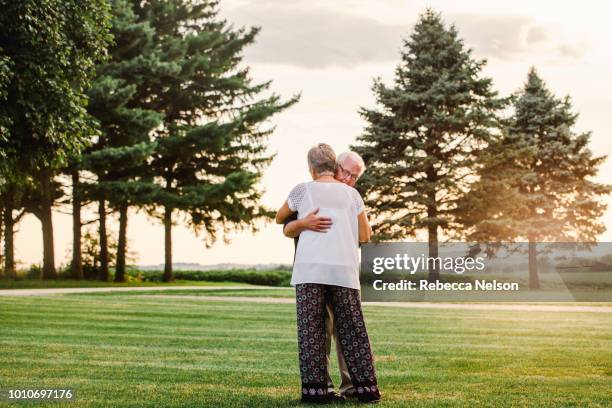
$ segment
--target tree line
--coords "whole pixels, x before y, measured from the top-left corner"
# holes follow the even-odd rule
[[[255,228],[255,220],[269,217],[271,212],[260,204],[261,191],[255,186],[273,157],[266,153],[266,140],[274,128],[264,125],[270,117],[297,102],[299,95],[286,100],[269,90],[271,82],[254,83],[242,63],[242,50],[254,42],[259,28],[236,28],[218,17],[218,1],[173,0],[1,1],[4,12],[0,17],[0,190],[4,275],[15,276],[13,230],[25,212],[33,214],[41,221],[43,242],[42,278],[56,278],[51,209],[58,201],[71,203],[73,220],[72,277],[109,279],[109,262],[114,258],[116,282],[125,280],[129,209],[140,209],[164,225],[165,281],[172,280],[172,228],[179,216],[210,245],[219,231],[234,228]],[[479,242],[527,241],[535,259],[536,241],[595,241],[605,228],[599,219],[607,207],[601,199],[611,191],[610,186],[591,181],[606,156],[596,156],[589,150],[590,134],[573,131],[577,118],[569,97],[555,97],[533,67],[520,91],[504,98],[494,89],[492,80],[481,73],[487,61],[475,58],[453,25],[447,27],[440,14],[428,9],[421,14],[409,37],[405,39],[392,85],[375,79],[373,89],[378,106],[359,110],[367,126],[351,148],[363,156],[368,168],[358,185],[373,216],[376,240],[398,240],[416,236],[417,231],[427,231],[430,256],[437,256],[439,236]],[[86,207],[96,207],[98,263],[94,277],[83,272],[83,243],[81,211]],[[118,214],[120,230],[111,244],[106,224],[109,214]],[[534,262],[530,262],[531,285],[539,285]],[[70,191],[58,181],[59,176],[71,179]],[[437,280],[440,271],[432,270],[429,277]]]
[[[106,0],[26,0],[18,2],[2,1],[3,12],[0,21],[0,156],[3,160],[0,169],[4,275],[15,277],[13,230],[25,212],[33,214],[41,221],[43,244],[42,279],[56,278],[51,208],[66,196],[72,206],[73,228],[71,275],[78,280],[84,277],[82,253],[82,208],[94,205],[97,211],[99,262],[94,278],[109,280],[109,242],[107,216],[118,213],[119,229],[116,241],[115,281],[125,281],[128,216],[130,208],[140,209],[164,225],[165,281],[172,280],[172,228],[179,214],[195,232],[202,234],[207,245],[215,241],[218,229],[255,228],[255,221],[270,216],[270,211],[259,203],[261,192],[256,185],[273,156],[266,153],[266,142],[274,127],[265,124],[270,117],[297,102],[298,96],[285,100],[270,90],[270,82],[255,83],[241,62],[243,49],[254,42],[259,28],[236,28],[218,16],[218,1]],[[59,175],[72,179],[70,191],[58,181]]]
[[[474,242],[528,242],[530,287],[539,287],[536,258],[536,242],[594,242],[606,228],[600,219],[606,208],[603,198],[611,191],[610,186],[592,181],[606,156],[595,156],[589,148],[591,132],[579,133],[573,130],[578,114],[573,112],[569,96],[560,99],[552,93],[534,68],[530,69],[523,87],[509,97],[502,97],[493,88],[493,80],[481,74],[486,61],[474,58],[453,25],[447,26],[439,13],[429,9],[421,15],[410,36],[405,41],[392,85],[375,80],[373,88],[377,103],[376,108],[362,108],[360,112],[368,126],[352,148],[363,156],[368,168],[358,187],[366,198],[366,204],[375,218],[374,229],[377,240],[398,240],[416,236],[418,231],[427,231],[430,257],[437,257],[439,236],[442,232],[450,239]],[[435,268],[430,271],[430,280],[439,279],[439,270]]]

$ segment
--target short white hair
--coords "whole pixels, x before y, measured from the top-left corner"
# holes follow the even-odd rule
[[[360,167],[359,176],[360,176],[365,172],[366,168],[364,161],[360,155],[355,152],[351,151],[347,151],[342,153],[337,156],[337,163],[341,164],[347,159],[349,159],[357,163]]]

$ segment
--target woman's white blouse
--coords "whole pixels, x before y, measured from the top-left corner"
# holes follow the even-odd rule
[[[358,214],[365,210],[363,201],[357,190],[343,183],[311,181],[299,184],[292,189],[287,200],[290,210],[298,212],[298,219],[303,218],[318,207],[319,209],[317,216],[326,216],[332,218],[332,227],[325,233],[315,232],[307,230],[300,234],[294,262],[291,282],[292,286],[302,283],[318,283],[360,289],[359,278],[359,259]]]

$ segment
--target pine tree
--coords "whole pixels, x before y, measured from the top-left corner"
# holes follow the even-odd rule
[[[606,229],[599,219],[607,207],[600,199],[611,191],[609,186],[591,181],[606,156],[594,157],[588,147],[591,132],[577,133],[572,130],[578,115],[573,113],[569,96],[556,98],[532,67],[522,90],[514,95],[514,113],[502,138],[488,149],[487,165],[481,169],[480,178],[464,202],[461,217],[465,224],[470,226],[470,238],[483,241],[508,241],[521,240],[529,242],[529,272],[531,288],[539,288],[536,257],[536,242],[595,242],[597,237]],[[470,212],[467,206],[478,207],[480,212]]]
[[[504,128],[499,138],[492,139],[487,147],[480,155],[480,163],[477,174],[477,181],[471,184],[469,192],[463,196],[461,201],[455,209],[454,214],[458,223],[464,226],[463,230],[458,231],[455,237],[481,243],[487,242],[494,252],[494,243],[510,242],[514,240],[517,233],[512,216],[526,213],[529,203],[526,196],[520,195],[519,186],[524,179],[530,177],[530,168],[535,150],[521,135],[511,134]]]
[[[117,260],[116,265],[120,265],[119,257],[124,255],[122,268],[116,268],[115,275],[115,281],[125,281],[125,254],[127,247],[127,208],[124,214],[120,210],[120,223],[117,253],[114,257],[109,251],[109,238],[106,227],[106,217],[109,212],[106,206],[107,201],[113,206],[125,204],[131,204],[144,205],[153,203],[159,189],[152,181],[147,173],[143,171],[156,146],[155,142],[142,142],[134,145],[118,147],[106,147],[102,149],[92,151],[80,157],[77,170],[94,171],[97,175],[94,181],[78,183],[80,196],[98,202],[98,228],[99,238],[95,241],[100,244],[99,255],[99,269],[97,273],[97,279],[107,280],[109,276],[109,267],[111,258]],[[74,225],[81,225],[80,219]],[[115,177],[119,173],[123,177]],[[124,246],[122,251],[119,246]]]
[[[252,84],[248,68],[240,68],[242,50],[254,41],[258,29],[235,29],[225,21],[218,18],[217,1],[151,1],[138,2],[140,9],[137,13],[151,23],[155,30],[155,41],[163,51],[162,60],[173,64],[178,70],[162,77],[153,93],[152,108],[164,114],[163,126],[157,133],[158,147],[153,157],[152,174],[158,177],[164,192],[158,196],[156,209],[149,211],[163,220],[165,235],[165,258],[164,281],[172,281],[172,228],[174,211],[181,211],[188,216],[189,224],[196,232],[203,232],[207,243],[214,242],[218,228],[253,226],[256,219],[270,216],[270,212],[259,204],[261,192],[256,186],[263,169],[273,158],[266,154],[266,140],[273,128],[262,128],[261,124],[274,114],[297,102],[297,97],[282,102],[277,95],[258,96],[269,89],[270,82]]]
[[[492,132],[498,125],[498,113],[506,103],[492,88],[492,80],[479,75],[486,61],[472,59],[471,49],[466,49],[454,26],[446,27],[439,14],[429,9],[420,16],[409,39],[404,41],[401,64],[396,68],[393,86],[387,86],[377,79],[372,87],[380,109],[361,109],[360,113],[368,123],[365,133],[358,137],[356,146],[351,147],[364,158],[368,169],[358,185],[374,217],[373,227],[376,240],[396,240],[415,235],[418,230],[424,229],[428,232],[429,256],[438,257],[438,235],[441,229],[449,233],[458,227],[452,212],[469,187],[470,177],[474,172],[480,152],[493,137]],[[439,270],[435,267],[428,272],[431,281],[439,278]]]
[[[141,201],[142,167],[148,158],[141,155],[150,151],[142,144],[150,141],[150,131],[161,122],[161,114],[145,107],[148,88],[157,80],[159,72],[164,67],[159,62],[153,42],[153,30],[147,21],[140,21],[128,0],[112,0],[111,4],[113,44],[108,48],[109,59],[97,67],[97,75],[89,92],[90,100],[88,111],[98,122],[102,133],[88,154],[95,154],[93,158],[84,157],[81,161],[90,165],[84,168],[97,174],[96,183],[85,187],[91,197],[98,201],[100,244],[100,279],[107,280],[109,276],[109,256],[106,224],[107,204],[119,213],[119,231],[117,261],[114,281],[125,281],[125,256],[127,239],[128,207]],[[79,237],[80,222],[75,218],[75,239]],[[78,172],[73,184],[78,187]]]

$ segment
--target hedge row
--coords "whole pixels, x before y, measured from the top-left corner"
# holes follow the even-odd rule
[[[211,270],[207,271],[191,270],[180,270],[174,271],[174,278],[178,280],[209,281],[219,282],[221,281],[245,283],[270,286],[288,286],[291,278],[291,271],[282,269],[266,270],[240,269],[232,269],[230,270]],[[143,281],[162,282],[163,271],[155,270],[151,271],[131,270],[127,273],[132,277]]]

